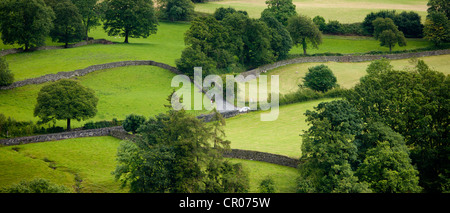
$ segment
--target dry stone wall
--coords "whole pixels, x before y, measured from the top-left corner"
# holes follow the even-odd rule
[[[114,44],[113,42],[103,39],[95,39],[97,40],[84,41],[77,43],[68,45],[68,48],[73,48],[87,45],[92,44]],[[18,49],[13,49],[1,50],[0,52],[0,56],[3,56],[11,54],[20,53],[24,52],[23,48],[16,48]],[[30,51],[44,50],[59,49],[65,49],[65,47],[63,46],[42,46],[44,47],[31,48]]]
[[[48,82],[51,82],[63,79],[67,79],[79,76],[83,76],[95,71],[113,68],[129,66],[134,66],[145,65],[156,66],[170,71],[176,74],[181,74],[176,68],[166,64],[149,60],[143,60],[139,61],[127,61],[115,62],[97,65],[90,66],[86,68],[68,72],[61,72],[54,74],[48,74],[37,78],[33,78],[15,82],[12,85],[0,87],[0,90],[9,90],[15,88],[33,84],[40,84]]]
[[[450,49],[444,49],[446,50],[441,50],[418,52],[406,53],[396,54],[374,55],[357,55],[335,56],[322,56],[300,57],[286,60],[273,63],[274,64],[265,65],[255,69],[240,74],[245,77],[254,75],[252,76],[258,77],[262,73],[284,66],[292,64],[304,63],[325,62],[359,62],[372,61],[377,60],[383,58],[394,60],[413,58],[450,54]],[[250,78],[246,78],[247,80],[251,80]]]

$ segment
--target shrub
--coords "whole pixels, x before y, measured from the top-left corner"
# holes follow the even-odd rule
[[[275,183],[272,177],[266,177],[266,178],[262,180],[258,188],[260,193],[274,193],[276,192],[276,188]]]
[[[30,181],[22,181],[18,184],[13,185],[9,187],[0,189],[0,193],[70,193],[70,189],[66,187],[63,185],[57,185],[45,179],[41,179],[40,178]]]
[[[11,85],[14,81],[14,76],[9,69],[8,62],[7,64],[6,60],[0,57],[0,86],[6,86]]]
[[[131,114],[127,116],[123,123],[123,128],[128,132],[136,133],[138,128],[146,121],[146,119],[145,117],[140,115]]]
[[[321,92],[325,92],[337,86],[337,80],[333,73],[327,66],[322,64],[314,67],[309,68],[308,72],[304,78],[304,85],[309,88],[313,90]]]

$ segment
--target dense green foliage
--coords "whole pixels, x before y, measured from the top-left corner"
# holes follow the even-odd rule
[[[138,128],[146,121],[146,118],[143,116],[132,114],[131,114],[127,116],[122,125],[125,131],[129,132],[136,133]]]
[[[311,19],[305,16],[299,15],[301,16],[292,16],[290,19],[289,17],[287,29],[289,31],[294,45],[298,46],[302,46],[304,55],[308,54],[307,53],[308,44],[317,49],[322,42],[322,34],[318,28]]]
[[[32,47],[35,47],[43,45],[53,26],[52,21],[54,17],[54,13],[51,8],[47,6],[43,0],[5,0],[0,2],[0,28],[1,38],[4,44],[14,44],[16,43],[22,46],[27,50]]]
[[[124,43],[128,43],[128,37],[137,38],[141,37],[146,38],[150,35],[156,33],[158,21],[157,20],[152,0],[107,0],[102,3],[105,11],[103,19],[103,27],[107,33],[111,36],[119,35],[125,38]]]
[[[390,18],[398,28],[402,32],[403,32],[406,37],[422,37],[422,32],[423,26],[421,23],[421,17],[416,13],[412,11],[408,12],[403,12],[399,14],[394,10],[391,11],[387,10],[383,10],[378,12],[373,12],[367,15],[363,21],[362,26],[365,32],[371,36],[374,32],[374,27],[373,22],[378,18]]]
[[[427,2],[428,9],[428,13],[436,12],[440,12],[446,15],[447,18],[450,19],[450,2],[447,0],[429,0],[428,4]]]
[[[410,71],[401,71],[393,70],[388,61],[384,60],[371,65],[368,70],[368,75],[362,78],[360,83],[346,95],[346,99],[359,110],[366,122],[382,122],[403,136],[407,145],[411,150],[411,158],[420,173],[420,184],[426,192],[448,191],[447,185],[449,180],[449,166],[448,158],[444,157],[449,155],[448,141],[450,100],[450,81],[449,76],[432,70],[422,61],[418,61],[416,67]],[[378,151],[388,151],[383,148]]]
[[[337,80],[332,71],[328,67],[328,66],[322,64],[322,65],[317,66],[313,67],[310,67],[304,78],[304,85],[309,88],[316,91],[325,92],[337,86]]]
[[[178,69],[191,76],[194,67],[202,67],[205,74],[207,73],[239,72],[246,68],[252,68],[273,62],[278,59],[285,58],[292,46],[290,37],[283,25],[272,17],[267,17],[261,20],[249,18],[245,13],[229,8],[219,8],[213,16],[203,17],[199,17],[192,21],[190,29],[185,33],[185,42],[187,46],[183,52],[181,58],[176,62]]]
[[[79,12],[82,18],[86,40],[88,40],[88,34],[91,29],[97,26],[100,26],[100,21],[101,11],[100,6],[96,3],[98,3],[98,0],[72,0],[72,1],[78,9]]]
[[[9,68],[9,66],[6,60],[2,57],[0,57],[0,86],[7,86],[13,83],[14,81],[14,75]]]
[[[78,11],[78,8],[69,0],[64,0],[55,5],[54,9],[55,17],[54,22],[53,20],[54,28],[50,31],[50,35],[53,41],[57,41],[65,44],[66,49],[69,43],[76,42],[82,40],[83,36],[85,35],[84,31],[85,29],[83,25],[82,18]]]
[[[286,26],[287,26],[289,18],[297,15],[296,8],[296,7],[292,2],[292,0],[268,0],[266,1],[267,7],[261,14],[262,18],[270,16],[275,18],[281,23]]]
[[[48,180],[39,178],[40,179],[36,179],[29,181],[22,181],[18,184],[13,185],[9,187],[2,188],[0,189],[0,193],[67,193],[71,192],[69,188],[68,188],[63,185],[59,185],[52,183]]]
[[[38,116],[44,124],[53,120],[67,120],[67,129],[70,130],[70,123],[71,119],[75,119],[79,121],[94,117],[97,112],[97,107],[98,99],[95,95],[95,92],[91,89],[84,87],[74,80],[68,80],[64,79],[52,84],[42,87],[37,98],[37,103],[34,110],[34,116]]]
[[[397,44],[400,46],[406,46],[406,40],[403,33],[402,32],[398,30],[398,28],[390,18],[378,18],[373,21],[374,31],[374,38],[380,41],[380,45],[383,46],[389,47],[390,52],[392,52],[392,48]]]
[[[401,135],[381,123],[365,123],[360,112],[347,101],[334,101],[327,103],[321,103],[312,111],[306,111],[307,120],[312,126],[303,134],[302,156],[300,160],[304,162],[299,165],[300,178],[299,183],[299,192],[319,192],[323,193],[362,192],[393,193],[420,192],[418,173],[411,163],[408,149]]]
[[[125,185],[129,184],[131,192],[160,192],[187,193],[206,192],[210,193],[237,192],[246,192],[248,188],[248,176],[240,164],[232,164],[222,158],[222,152],[230,148],[226,141],[222,139],[216,128],[222,129],[224,124],[220,123],[216,126],[210,127],[201,121],[183,111],[170,111],[166,114],[162,114],[150,119],[138,129],[139,137],[132,142],[126,141],[121,144],[118,153],[118,165],[114,173],[117,179]],[[216,145],[214,150],[211,146],[212,141],[223,145]]]
[[[424,32],[425,38],[431,41],[437,46],[441,45],[442,43],[450,41],[450,20],[446,17],[444,13],[440,12],[431,12],[428,16],[425,23]]]
[[[194,5],[191,0],[158,0],[158,10],[159,14],[158,16],[159,18],[168,20],[173,21],[187,21],[191,20],[194,15]]]

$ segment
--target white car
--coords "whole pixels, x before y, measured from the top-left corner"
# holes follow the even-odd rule
[[[247,112],[252,108],[248,107],[242,107],[244,108],[240,108],[239,111],[239,112],[243,113],[241,112]]]

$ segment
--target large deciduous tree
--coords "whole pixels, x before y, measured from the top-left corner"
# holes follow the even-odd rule
[[[98,0],[72,0],[72,1],[78,9],[79,12],[82,17],[82,21],[84,26],[85,38],[87,42],[89,38],[88,35],[89,32],[92,28],[100,25],[100,13],[101,15],[100,8],[98,2]]]
[[[165,19],[172,21],[189,21],[194,15],[194,5],[192,1],[190,0],[158,0],[159,17]]]
[[[392,48],[397,44],[400,46],[406,46],[406,40],[403,33],[402,32],[398,30],[398,28],[394,23],[392,19],[388,18],[378,18],[373,21],[374,31],[374,38],[380,41],[380,45],[383,46],[389,47],[390,52],[392,52]]]
[[[271,16],[275,18],[284,25],[287,26],[289,18],[297,15],[296,8],[296,7],[292,2],[292,0],[267,0],[266,3],[267,4],[267,8],[261,13],[261,17],[264,17]]]
[[[297,46],[302,46],[305,56],[307,53],[308,44],[311,44],[314,48],[318,48],[318,47],[322,42],[322,34],[315,23],[309,18],[305,16],[299,15],[301,16],[294,16],[289,19],[287,29],[290,33],[293,43]]]
[[[38,93],[37,102],[34,111],[34,116],[38,116],[41,120],[41,122],[46,123],[53,120],[67,120],[67,130],[71,130],[71,120],[75,119],[79,121],[94,117],[97,112],[97,107],[98,99],[95,95],[94,91],[81,85],[77,81],[64,79],[43,87]]]
[[[29,50],[29,48],[43,45],[53,26],[54,13],[51,7],[47,6],[43,0],[4,0],[0,2],[0,28],[1,38],[4,44],[14,44],[16,43],[23,46],[25,50]]]
[[[82,21],[82,16],[79,14],[78,9],[70,0],[65,0],[56,4],[54,8],[55,15],[54,26],[50,33],[52,40],[64,43],[66,48],[68,47],[68,43],[76,42],[82,40],[84,33],[84,29]]]
[[[157,20],[152,0],[106,0],[102,3],[105,8],[105,13],[103,18],[104,26],[104,30],[111,36],[119,35],[125,38],[124,44],[129,42],[129,37],[136,38],[142,37],[146,38],[150,35],[156,33],[158,21]]]

